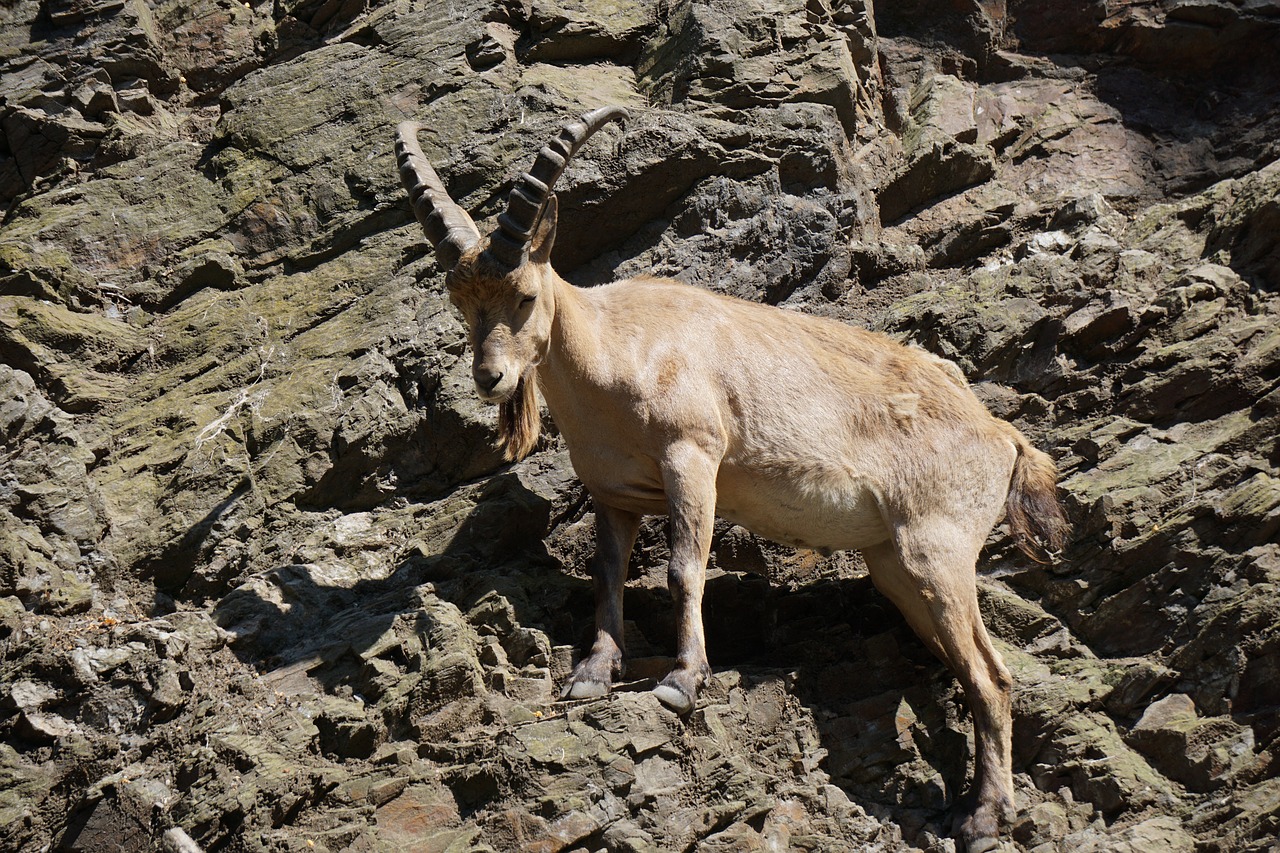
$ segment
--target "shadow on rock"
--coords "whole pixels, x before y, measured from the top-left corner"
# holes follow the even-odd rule
[[[257,669],[261,683],[277,697],[309,709],[321,752],[333,759],[370,759],[401,742],[411,743],[418,757],[464,768],[445,779],[462,815],[479,813],[499,800],[501,790],[527,770],[493,764],[485,741],[566,713],[555,701],[558,688],[590,636],[593,617],[592,592],[579,564],[589,548],[591,520],[586,501],[544,484],[567,474],[544,459],[461,489],[445,500],[378,515],[358,513],[335,517],[316,533],[325,548],[297,549],[308,556],[255,577],[223,598],[214,613],[238,658]],[[969,756],[955,684],[864,576],[821,580],[788,591],[757,575],[712,567],[704,602],[709,655],[718,674],[703,704],[684,725],[684,738],[711,731],[721,758],[744,761],[751,775],[799,772],[807,784],[832,781],[860,808],[895,820],[938,836],[956,792],[963,788]],[[628,586],[626,604],[633,689],[642,689],[674,655],[674,613],[662,580],[661,520],[648,524],[635,558],[641,581]],[[753,750],[751,738],[776,730],[795,730],[793,750]],[[380,574],[372,554],[397,537],[401,543],[393,568]],[[654,703],[636,731],[669,715]],[[567,560],[548,553],[546,539],[562,558],[565,538],[577,540]],[[718,557],[731,569],[735,554],[723,546]],[[608,700],[632,704],[625,694]]]
[[[966,785],[972,753],[972,730],[956,681],[912,633],[894,606],[876,590],[866,574],[857,577],[825,580],[793,590],[776,592],[776,623],[758,663],[782,669],[790,691],[811,716],[825,759],[821,764],[836,785],[864,809],[899,824],[908,840],[926,826],[934,835],[945,835],[949,812]],[[749,676],[757,669],[750,663],[742,671]],[[816,764],[821,755],[807,757]]]
[[[318,559],[281,566],[243,584],[220,601],[214,616],[231,637],[231,648],[241,660],[254,666],[271,690],[315,702],[321,749],[335,758],[368,758],[382,742],[407,738],[423,741],[498,713],[485,705],[494,692],[530,701],[551,701],[554,654],[547,630],[555,636],[560,602],[581,582],[562,574],[541,543],[552,520],[553,501],[528,488],[517,474],[506,472],[430,505],[411,507],[399,530],[377,526],[367,512],[338,517],[324,535],[327,547]],[[405,536],[393,569],[379,573],[366,557],[399,533]]]

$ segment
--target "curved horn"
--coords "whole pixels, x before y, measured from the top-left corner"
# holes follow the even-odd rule
[[[498,217],[498,229],[491,234],[487,254],[499,265],[509,271],[519,267],[525,259],[528,244],[536,228],[549,195],[568,162],[584,142],[605,124],[615,120],[625,120],[628,113],[621,107],[607,106],[583,114],[579,119],[569,122],[541,149],[532,168],[517,180],[510,193],[507,210]]]
[[[480,235],[469,215],[450,198],[438,176],[426,158],[417,140],[417,135],[423,126],[415,122],[405,121],[397,126],[396,154],[401,180],[408,193],[412,208],[428,239],[436,250],[438,260],[445,269],[452,269],[457,263],[462,253],[479,241]]]

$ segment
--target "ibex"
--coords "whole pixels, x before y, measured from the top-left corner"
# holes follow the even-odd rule
[[[591,567],[597,604],[594,644],[569,677],[563,698],[605,695],[623,667],[623,590],[627,566],[642,515],[670,516],[669,585],[678,614],[677,663],[653,691],[672,710],[688,713],[709,673],[701,613],[705,569],[717,515],[770,539],[811,550],[860,549],[876,587],[896,605],[922,640],[958,676],[974,718],[977,753],[973,801],[959,827],[970,851],[990,850],[1012,809],[1010,675],[984,628],[976,595],[975,564],[986,537],[1003,515],[1024,551],[1033,558],[1062,546],[1067,526],[1056,495],[1056,467],[1011,425],[990,415],[952,363],[884,337],[830,320],[714,294],[679,282],[644,276],[584,290],[565,282],[549,264],[559,214],[553,188],[571,156],[601,126],[626,114],[607,106],[568,123],[540,152],[531,170],[517,180],[495,231],[483,238],[467,213],[452,200],[418,146],[419,125],[407,121],[398,127],[397,159],[414,211],[445,270],[448,296],[464,317],[473,354],[472,375],[479,398],[499,406],[499,429],[506,458],[520,459],[533,449],[540,430],[538,391],[566,442],[574,469],[593,498],[598,540]]]

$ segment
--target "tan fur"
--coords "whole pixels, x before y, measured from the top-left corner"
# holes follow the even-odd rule
[[[982,624],[975,587],[975,562],[989,532],[1007,510],[1014,535],[1028,552],[1061,548],[1067,527],[1056,498],[1054,465],[1011,426],[989,415],[953,363],[879,335],[833,321],[726,297],[673,281],[642,277],[583,290],[568,284],[547,264],[558,212],[552,198],[531,245],[528,262],[503,275],[485,268],[483,239],[463,253],[449,277],[450,297],[463,313],[470,332],[477,391],[499,406],[503,451],[517,459],[535,447],[538,413],[531,372],[596,508],[598,547],[595,559],[597,631],[592,649],[571,675],[564,694],[575,699],[601,695],[622,672],[622,590],[629,556],[643,514],[670,516],[669,582],[678,616],[677,665],[655,690],[660,699],[680,711],[690,710],[708,673],[701,617],[701,596],[714,519],[718,515],[780,542],[821,550],[860,549],[875,584],[897,607],[928,647],[957,674],[973,712],[977,750],[975,806],[960,820],[961,834],[972,845],[992,840],[1012,806],[1010,676]]]

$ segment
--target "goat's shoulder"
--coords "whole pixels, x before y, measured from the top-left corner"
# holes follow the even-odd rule
[[[673,279],[646,275],[641,275],[585,289],[586,296],[605,314],[626,317],[629,324],[645,318],[669,327],[674,322],[679,326],[732,312],[734,303],[760,308],[764,307],[720,295],[708,290]]]

